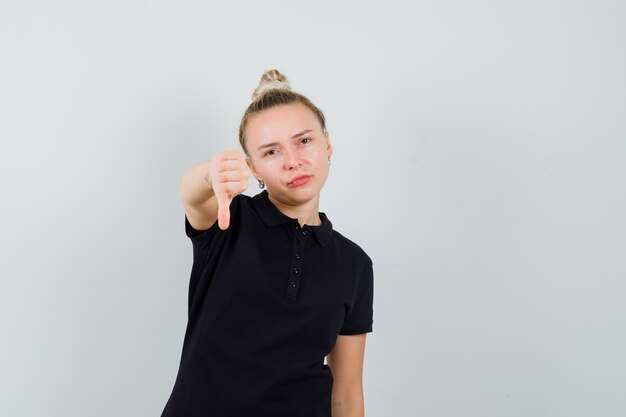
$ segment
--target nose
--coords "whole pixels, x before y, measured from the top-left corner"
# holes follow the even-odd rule
[[[285,164],[288,170],[301,164],[298,153],[290,148],[286,148],[285,153]]]

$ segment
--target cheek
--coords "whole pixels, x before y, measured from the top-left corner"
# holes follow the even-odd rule
[[[268,180],[274,179],[276,178],[277,179],[280,175],[281,168],[282,164],[279,160],[279,158],[273,158],[272,160],[267,162],[264,166],[264,176],[268,178]]]
[[[317,161],[317,160],[321,160],[325,159],[325,151],[323,148],[319,147],[310,147],[308,151],[309,156]]]
[[[319,151],[318,149],[316,156],[316,160],[318,160],[321,165],[327,165],[328,161],[328,157],[325,149],[320,149]]]

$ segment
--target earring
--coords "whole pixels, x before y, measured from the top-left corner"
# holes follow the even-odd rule
[[[265,186],[265,185],[264,181],[260,180],[258,180],[259,182],[259,186],[262,190]]]
[[[328,164],[331,165],[331,160],[329,156],[328,160]]]

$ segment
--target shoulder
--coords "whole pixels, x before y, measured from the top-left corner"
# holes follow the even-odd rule
[[[230,204],[231,219],[233,225],[241,226],[240,223],[241,222],[249,217],[249,212],[253,210],[253,197],[245,194],[239,194],[234,196]]]
[[[252,197],[245,194],[239,194],[232,198],[231,204],[232,204],[237,208],[238,208],[242,205],[244,209],[248,207],[252,204]]]
[[[235,215],[239,213],[237,212],[244,211],[250,209],[253,203],[253,197],[245,194],[239,194],[234,196],[232,200],[230,205],[231,213]]]
[[[338,231],[333,228],[332,236],[333,234],[333,239],[338,248],[343,254],[347,256],[352,260],[359,261],[359,264],[366,265],[372,265],[372,259],[361,246]]]

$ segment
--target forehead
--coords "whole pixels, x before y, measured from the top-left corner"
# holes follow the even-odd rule
[[[310,109],[301,103],[292,103],[285,105],[281,105],[270,108],[251,116],[248,121],[246,127],[246,137],[251,146],[257,145],[270,141],[287,141],[294,134],[306,129],[320,130],[320,124],[316,117]]]

